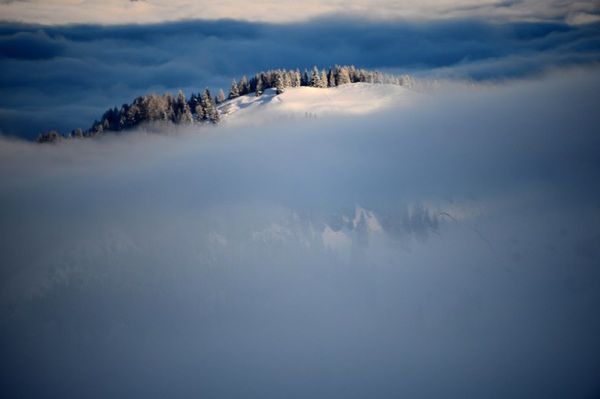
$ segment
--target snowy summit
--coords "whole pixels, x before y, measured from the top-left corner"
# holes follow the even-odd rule
[[[98,136],[107,132],[116,132],[128,130],[150,123],[167,123],[182,124],[205,123],[218,124],[225,115],[230,122],[239,122],[247,114],[265,110],[273,111],[275,116],[304,116],[310,118],[328,114],[362,114],[386,107],[393,103],[412,86],[411,78],[405,75],[398,76],[347,66],[335,66],[328,69],[313,68],[311,72],[307,71],[278,69],[259,73],[249,79],[245,75],[239,81],[233,80],[228,95],[221,89],[214,98],[208,87],[201,93],[194,94],[188,99],[181,90],[175,97],[169,93],[161,95],[153,93],[138,97],[130,104],[124,104],[119,108],[115,107],[108,110],[86,130],[79,128],[66,135],[62,135],[56,131],[50,131],[39,135],[37,142],[53,142],[63,138],[78,138]]]

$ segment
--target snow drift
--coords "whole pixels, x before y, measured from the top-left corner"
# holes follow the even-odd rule
[[[361,115],[384,110],[394,107],[406,106],[416,101],[417,93],[403,86],[386,84],[353,83],[327,89],[310,87],[302,87],[288,88],[282,93],[277,95],[275,89],[267,89],[262,95],[257,97],[254,93],[229,100],[218,107],[225,123],[245,124],[253,120],[252,114],[262,113],[271,118],[280,118],[284,117],[297,118],[316,118],[325,116],[346,115]]]

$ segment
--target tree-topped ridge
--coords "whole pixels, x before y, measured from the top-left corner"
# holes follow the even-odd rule
[[[79,128],[66,135],[62,135],[56,131],[51,131],[38,135],[37,142],[53,142],[68,138],[94,137],[109,132],[118,132],[131,129],[146,123],[162,122],[178,124],[208,123],[213,124],[219,123],[221,116],[217,109],[217,105],[240,96],[251,94],[261,96],[265,89],[274,88],[277,94],[283,93],[287,88],[304,86],[320,88],[325,88],[360,82],[378,84],[392,84],[410,87],[412,81],[408,75],[394,75],[372,70],[360,69],[353,66],[336,66],[326,69],[319,69],[315,66],[310,71],[306,69],[302,72],[298,69],[293,70],[279,69],[260,72],[249,79],[245,76],[232,82],[227,99],[222,89],[213,99],[209,88],[198,94],[192,94],[188,100],[181,90],[176,96],[168,93],[162,95],[153,93],[138,97],[130,104],[124,104],[119,108],[115,107],[108,110],[86,130]]]

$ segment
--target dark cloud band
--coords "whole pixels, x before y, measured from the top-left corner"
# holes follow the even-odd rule
[[[520,23],[492,24],[474,20],[421,23],[376,22],[364,20],[327,18],[303,23],[283,24],[254,23],[228,20],[210,21],[189,21],[150,25],[95,26],[63,26],[51,27],[11,24],[0,24],[0,128],[3,133],[33,137],[41,130],[54,128],[62,130],[88,124],[108,107],[122,104],[141,94],[151,91],[198,90],[204,87],[227,87],[231,78],[271,68],[301,68],[313,65],[352,64],[363,67],[429,75],[488,79],[524,76],[555,66],[596,63],[600,58],[600,25],[571,26],[558,23]]]

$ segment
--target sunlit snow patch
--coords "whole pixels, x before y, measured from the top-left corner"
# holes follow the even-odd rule
[[[253,93],[230,100],[219,106],[219,110],[223,116],[226,123],[247,123],[250,115],[267,118],[296,117],[317,118],[321,116],[340,115],[361,115],[395,106],[407,106],[414,101],[416,93],[402,86],[386,84],[353,83],[331,88],[298,87],[292,88],[287,88],[284,93],[276,95],[275,89],[267,89],[261,96],[257,96]]]

